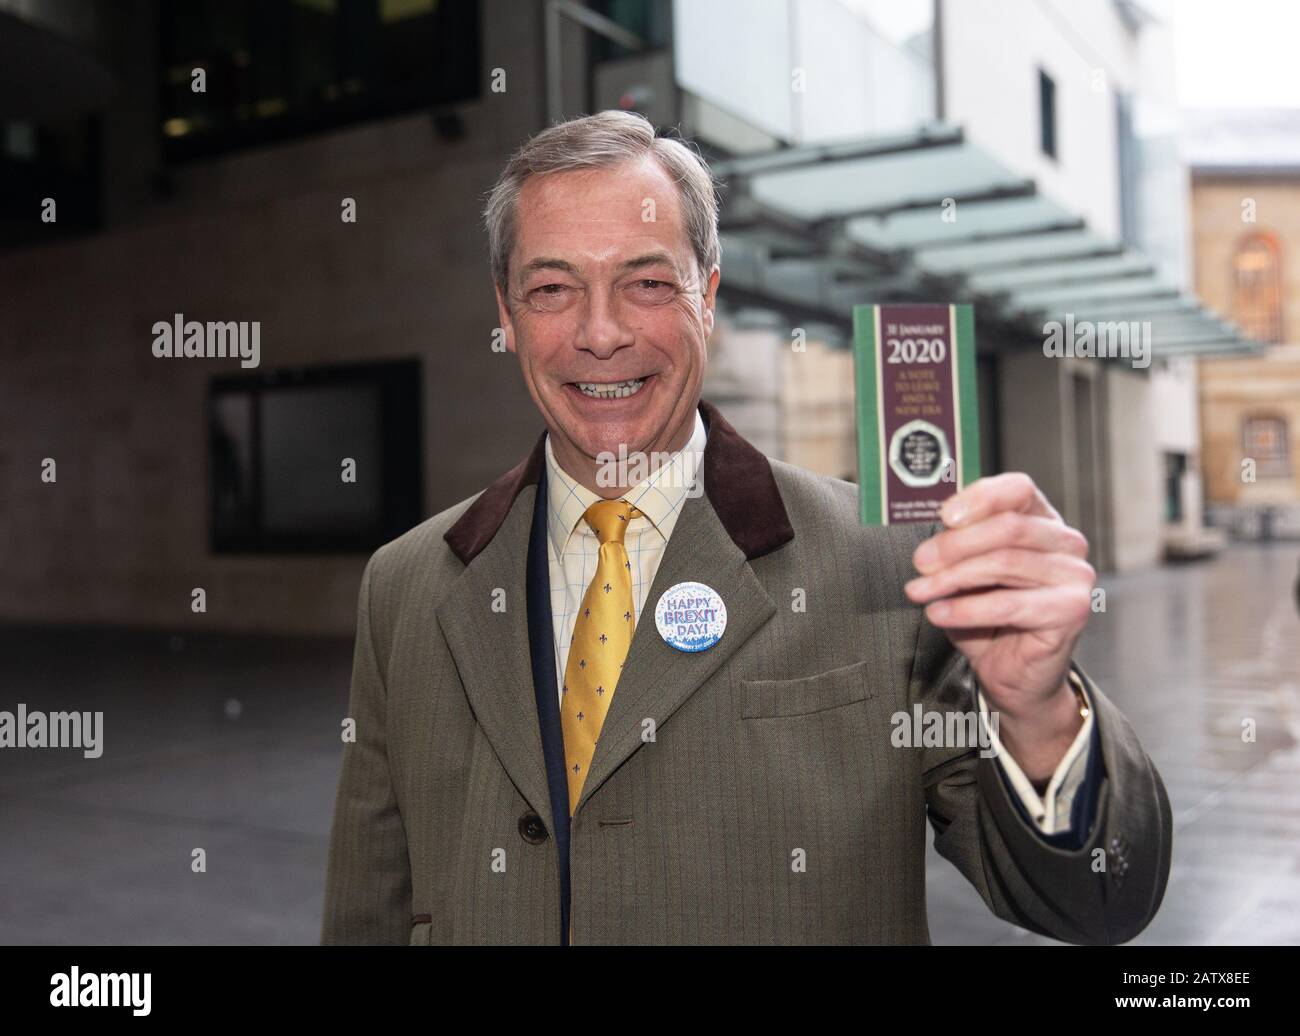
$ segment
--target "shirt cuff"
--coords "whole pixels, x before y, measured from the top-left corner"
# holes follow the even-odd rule
[[[1041,797],[1009,752],[1001,743],[994,725],[989,722],[989,715],[982,688],[977,694],[982,723],[988,732],[992,752],[1021,802],[1027,815],[1044,835],[1068,833],[1074,798],[1086,775],[1091,746],[1095,709],[1086,689],[1078,675],[1071,668],[1067,677],[1088,704],[1088,713],[1074,740],[1058,765]]]

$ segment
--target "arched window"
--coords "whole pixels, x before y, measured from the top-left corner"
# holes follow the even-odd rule
[[[1253,415],[1244,418],[1242,428],[1242,442],[1243,456],[1256,461],[1258,475],[1264,477],[1285,477],[1291,474],[1287,421],[1284,417],[1275,415]]]
[[[1246,236],[1239,244],[1233,260],[1234,286],[1234,319],[1247,337],[1264,342],[1277,343],[1282,341],[1281,300],[1278,241],[1273,235],[1261,232]]]

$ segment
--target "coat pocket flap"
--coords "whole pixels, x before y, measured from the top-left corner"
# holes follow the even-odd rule
[[[740,679],[740,709],[743,718],[769,718],[812,714],[865,700],[874,695],[868,661],[863,661],[804,678],[775,680],[767,679]]]

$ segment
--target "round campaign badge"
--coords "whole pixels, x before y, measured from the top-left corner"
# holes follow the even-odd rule
[[[719,594],[707,585],[697,582],[682,582],[673,586],[661,595],[655,608],[655,618],[659,633],[668,645],[684,652],[698,652],[710,648],[721,639],[727,625],[727,610]]]

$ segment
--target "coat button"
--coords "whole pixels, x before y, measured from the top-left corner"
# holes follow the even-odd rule
[[[527,813],[519,819],[518,828],[522,838],[530,844],[540,844],[547,839],[548,833],[544,824],[539,816],[534,813]]]

